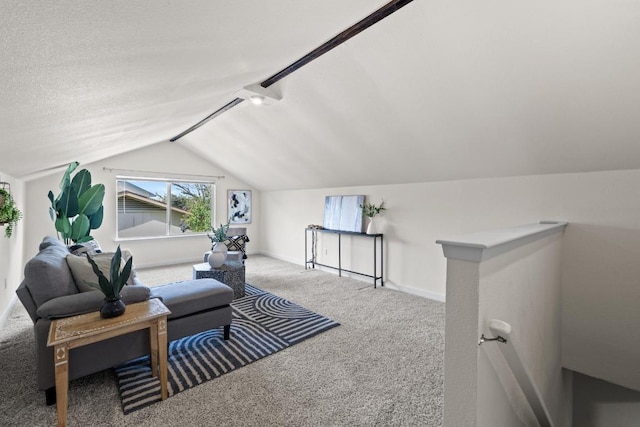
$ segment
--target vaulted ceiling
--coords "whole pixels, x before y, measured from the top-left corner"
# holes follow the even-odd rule
[[[580,0],[527,2],[508,0],[472,1],[417,0],[270,87],[283,97],[271,106],[255,106],[245,101],[174,143],[195,152],[261,190],[334,187],[569,172],[640,168],[640,2],[633,0]],[[4,0],[0,17],[0,132],[0,171],[25,179],[74,160],[86,163],[168,140],[231,101],[242,87],[261,82],[388,2],[383,0],[263,1],[83,1],[29,2]]]

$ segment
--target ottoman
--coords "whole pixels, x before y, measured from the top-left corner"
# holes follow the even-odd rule
[[[197,280],[187,280],[159,286],[151,287],[151,298],[160,298],[172,313],[168,317],[168,341],[195,334],[207,330],[224,326],[224,340],[229,339],[230,327],[232,319],[232,310],[230,304],[233,299],[233,290],[228,286],[214,279],[201,279]]]
[[[210,267],[208,263],[197,264],[193,266],[193,279],[203,279],[208,278],[217,280],[227,285],[233,289],[234,295],[234,299],[240,298],[245,296],[245,266],[243,262],[235,261],[226,261],[222,266],[215,268]]]

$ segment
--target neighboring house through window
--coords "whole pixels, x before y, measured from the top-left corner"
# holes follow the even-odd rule
[[[176,181],[139,178],[117,178],[117,238],[125,239],[130,238],[142,238],[196,234],[209,232],[214,219],[212,215],[215,211],[213,204],[215,191],[215,184],[211,182]]]

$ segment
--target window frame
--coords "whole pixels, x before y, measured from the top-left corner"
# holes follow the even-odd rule
[[[217,188],[216,181],[179,178],[128,176],[120,175],[115,177],[115,237],[114,241],[134,241],[181,238],[186,238],[195,236],[199,237],[208,235],[209,231],[178,234],[170,234],[171,228],[171,203],[166,203],[165,214],[165,235],[144,236],[124,237],[120,236],[119,219],[119,195],[118,186],[120,181],[146,181],[163,182],[167,184],[167,199],[171,200],[172,195],[171,190],[172,185],[176,183],[199,184],[207,184],[211,186],[211,219],[210,228],[217,222]]]

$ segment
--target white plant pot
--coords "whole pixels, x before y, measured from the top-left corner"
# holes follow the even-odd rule
[[[368,217],[369,223],[367,227],[366,234],[371,234],[369,235],[378,234],[378,232],[375,224],[374,217]]]
[[[211,254],[209,256],[207,261],[212,268],[216,268],[221,267],[225,263],[227,256],[228,249],[226,245],[217,241],[212,248]]]

